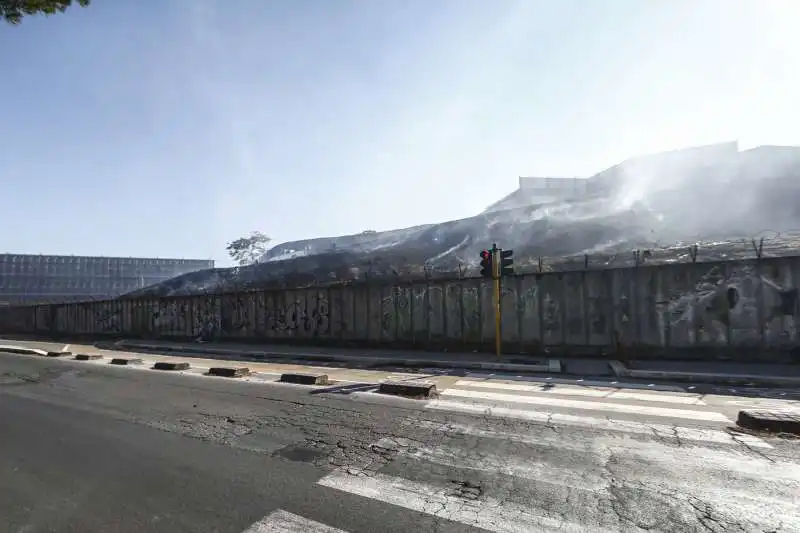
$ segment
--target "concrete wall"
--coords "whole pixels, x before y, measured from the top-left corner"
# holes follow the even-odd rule
[[[576,352],[622,351],[635,346],[638,352],[665,353],[663,349],[722,348],[750,352],[755,348],[795,349],[800,345],[800,329],[797,324],[800,257],[717,263],[680,264],[523,275],[504,279],[502,335],[507,352],[534,352],[545,346]],[[155,338],[184,338],[199,337],[248,341],[401,346],[460,349],[491,348],[494,337],[491,284],[482,278],[391,286],[364,285],[346,287],[184,297],[155,300],[119,300],[0,309],[0,333],[30,333],[48,335],[100,335]]]

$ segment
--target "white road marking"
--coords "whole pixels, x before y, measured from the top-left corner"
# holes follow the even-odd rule
[[[417,446],[413,441],[395,438],[383,438],[375,444],[382,448],[396,450],[399,455],[415,459],[422,460],[453,468],[463,468],[542,482],[576,489],[607,493],[608,480],[603,476],[583,469],[567,468],[560,468],[546,462],[529,460],[507,456],[499,456],[488,454],[471,454],[460,449],[443,446],[433,448]],[[557,447],[552,442],[549,447]],[[500,434],[493,437],[500,438]]]
[[[684,449],[659,443],[645,445],[630,438],[618,438],[602,434],[589,440],[569,440],[551,432],[536,435],[483,429],[472,426],[449,423],[443,424],[426,421],[417,421],[414,427],[427,427],[451,435],[462,435],[507,441],[543,448],[553,448],[555,453],[561,450],[592,454],[598,457],[595,463],[603,464],[613,454],[636,458],[651,465],[657,465],[666,470],[673,470],[677,464],[683,469],[698,471],[705,469],[728,473],[733,472],[754,478],[778,479],[783,482],[796,483],[800,480],[800,466],[786,462],[766,464],[736,450],[726,450],[698,447]],[[548,465],[540,469],[537,462],[527,461],[520,463],[505,456],[499,457],[482,454],[477,458],[443,445],[431,450],[409,443],[404,450],[404,440],[385,438],[378,444],[387,449],[397,449],[398,453],[448,465],[448,457],[457,457],[457,463],[450,466],[462,466],[479,470],[490,469],[513,476],[527,478],[542,474],[541,481],[591,490],[600,490],[607,486],[607,478],[587,471],[580,471],[576,486],[573,478],[575,472]],[[710,430],[711,434],[725,444],[737,444],[733,437],[721,432]],[[402,447],[392,446],[392,442],[397,442]]]
[[[61,351],[64,352],[68,351],[70,347],[70,344],[65,344],[62,349]]]
[[[625,404],[618,404],[602,402],[591,402],[549,397],[538,397],[458,389],[446,389],[439,394],[443,396],[516,403],[561,407],[573,409],[609,411],[632,414],[709,421],[732,423],[732,421],[722,414],[717,412],[700,411]],[[485,404],[484,408],[491,407]]]
[[[331,527],[321,523],[279,509],[253,524],[242,533],[347,533],[346,531]]]
[[[451,489],[430,484],[377,473],[366,475],[355,475],[343,470],[337,470],[317,481],[319,485],[409,509],[489,531],[507,533],[528,533],[533,531],[542,532],[582,533],[590,531],[594,533],[610,533],[612,531],[586,527],[533,513],[531,506],[525,506],[484,496],[474,500],[456,496],[451,494]]]
[[[706,405],[698,396],[685,396],[630,392],[613,389],[603,389],[580,387],[547,387],[543,385],[532,385],[521,383],[507,383],[485,382],[466,380],[459,380],[455,386],[517,391],[532,393],[542,393],[552,395],[560,395],[581,396],[614,399],[645,401],[664,403],[674,403],[692,405]]]
[[[625,432],[635,434],[677,439],[689,441],[728,444],[743,444],[764,449],[772,449],[771,445],[762,439],[748,435],[731,434],[717,430],[674,426],[580,416],[550,412],[487,406],[478,404],[444,400],[432,400],[424,407],[428,409],[512,418],[544,423],[586,428],[604,431]]]

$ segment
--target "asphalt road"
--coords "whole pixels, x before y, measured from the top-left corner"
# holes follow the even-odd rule
[[[541,402],[521,407],[502,396],[515,388],[492,383],[482,387],[465,382],[439,399],[428,402],[388,399],[372,394],[335,394],[300,386],[231,381],[0,353],[0,532],[183,532],[258,533],[283,531],[326,532],[528,532],[539,531],[800,532],[800,449],[797,441],[728,433],[725,415],[680,394],[658,393],[660,408],[637,397],[625,401],[565,394],[562,404],[547,411],[543,393],[516,392],[519,401]],[[605,417],[585,417],[590,402],[609,414]]]

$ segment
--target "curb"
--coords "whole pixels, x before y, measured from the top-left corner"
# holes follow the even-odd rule
[[[380,384],[377,392],[383,394],[413,398],[418,399],[428,399],[436,396],[437,392],[436,387],[434,383],[418,382],[384,382]]]
[[[705,383],[742,386],[762,386],[769,387],[792,386],[800,387],[800,378],[796,377],[738,374],[701,373],[691,372],[646,370],[629,369],[621,361],[613,360],[608,363],[615,376],[620,377],[639,379],[646,379],[670,381],[689,383]]]
[[[11,345],[0,345],[0,352],[5,352],[15,354],[26,355],[30,355],[47,356],[48,352],[44,350]]]
[[[796,412],[782,411],[757,411],[743,410],[738,413],[737,421],[737,425],[747,429],[777,433],[787,433],[796,435],[800,435],[800,411]]]
[[[727,385],[750,386],[800,386],[800,378],[792,377],[734,374],[697,373],[668,371],[670,372],[639,370],[628,370],[628,376],[636,378],[666,380],[690,383],[711,383]]]
[[[395,366],[409,368],[454,368],[470,370],[486,370],[531,373],[561,373],[561,361],[557,359],[548,359],[546,364],[497,363],[491,362],[460,362],[456,360],[443,360],[439,359],[376,357],[352,355],[281,352],[245,351],[220,348],[211,349],[188,346],[177,347],[152,344],[135,344],[120,342],[115,349],[138,350],[185,354],[189,353],[208,356],[213,355],[243,358],[250,358],[258,360],[281,358],[300,361],[354,363],[364,364],[371,368],[380,367]]]
[[[156,362],[152,368],[156,370],[177,371],[187,370],[190,368],[190,364],[186,362]]]
[[[213,367],[209,368],[208,375],[213,376],[223,377],[234,378],[244,377],[250,375],[250,369],[246,367],[233,368],[231,367]]]
[[[285,373],[280,376],[279,382],[307,385],[329,385],[328,375],[324,374],[312,374],[290,373]]]
[[[48,351],[46,354],[47,357],[56,357],[67,356],[72,355],[72,352],[66,351],[61,352],[53,351]]]

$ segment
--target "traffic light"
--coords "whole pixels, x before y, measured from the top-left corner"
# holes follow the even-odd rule
[[[512,275],[514,273],[513,268],[513,250],[501,250],[500,276]]]
[[[487,250],[483,250],[480,252],[481,262],[480,261],[481,269],[481,275],[484,277],[493,278],[493,270],[492,255],[491,251]]]

